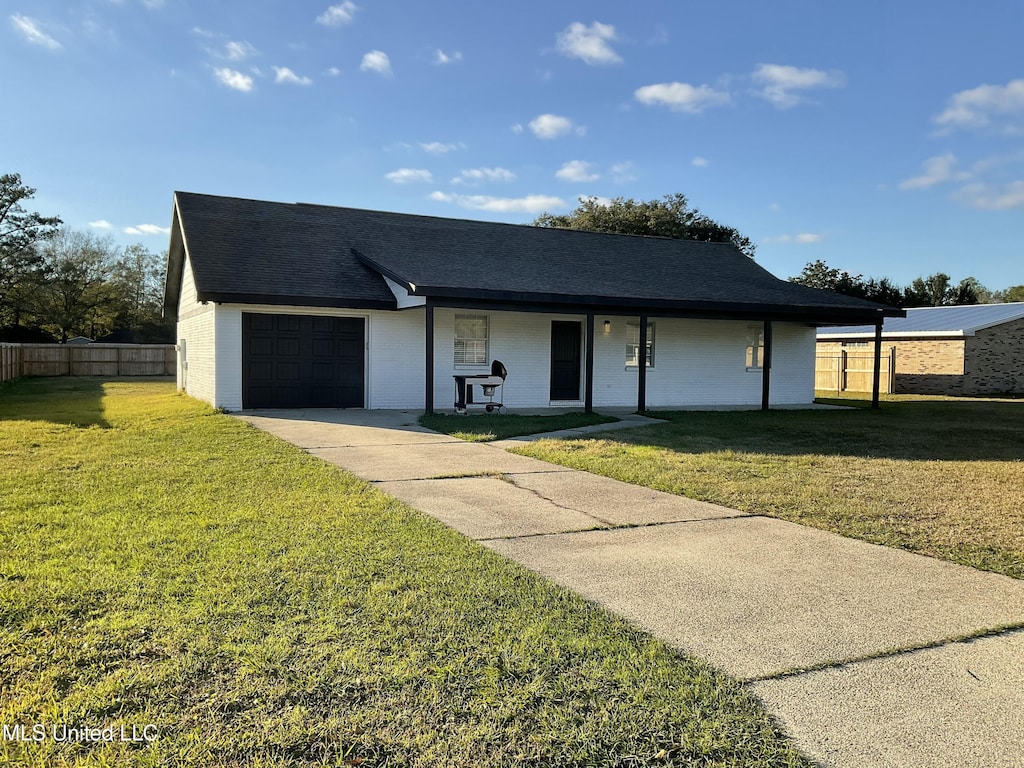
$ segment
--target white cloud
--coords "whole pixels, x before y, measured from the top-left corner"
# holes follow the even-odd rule
[[[1018,113],[1024,113],[1024,79],[1011,81],[1004,86],[987,84],[956,93],[950,98],[947,108],[939,115],[934,118],[934,122],[949,129],[958,128],[975,128],[989,126],[996,117]]]
[[[966,185],[954,195],[954,198],[975,208],[992,211],[1018,209],[1024,210],[1024,181],[1018,180],[1003,184],[992,184],[976,183]]]
[[[574,160],[564,163],[562,166],[555,174],[556,178],[565,181],[581,183],[595,181],[601,177],[593,169],[593,164],[585,161]]]
[[[232,61],[242,61],[256,54],[257,50],[249,43],[245,41],[229,41],[225,46],[224,57]]]
[[[454,177],[450,182],[454,185],[475,185],[487,182],[509,182],[515,180],[516,176],[514,173],[504,168],[498,167],[491,168],[481,167],[482,168],[466,169],[462,170],[458,177]]]
[[[804,100],[801,93],[809,89],[842,87],[846,82],[845,74],[838,71],[827,72],[810,68],[799,68],[786,65],[758,64],[753,74],[753,81],[762,87],[755,93],[780,109],[785,109],[795,106]]]
[[[436,49],[434,57],[434,63],[438,65],[444,65],[462,60],[462,53],[458,51],[455,51],[450,54],[446,54],[442,49]]]
[[[215,37],[215,33],[207,29],[196,26],[192,28],[191,32],[196,35],[207,38],[211,38]]]
[[[518,135],[523,133],[524,129],[521,124],[516,124],[511,127],[512,132]]]
[[[825,240],[824,235],[813,233],[800,233],[795,235],[782,235],[766,238],[764,242],[770,244],[798,244],[802,245],[819,243]]]
[[[252,90],[254,81],[253,78],[238,71],[227,68],[216,68],[214,73],[218,81],[222,84],[230,88],[244,92],[248,92]]]
[[[355,13],[358,8],[351,0],[346,0],[339,4],[328,7],[323,13],[316,18],[316,23],[326,26],[338,26],[352,22]]]
[[[435,191],[429,196],[432,201],[455,203],[461,207],[469,209],[505,213],[511,212],[536,214],[555,209],[563,209],[567,207],[565,201],[558,197],[543,195],[529,195],[517,198],[507,198],[479,195],[458,195]]]
[[[364,54],[360,68],[361,71],[374,71],[384,76],[392,76],[392,71],[390,61],[387,54],[378,50],[374,50]]]
[[[554,139],[568,134],[575,131],[579,135],[583,135],[586,131],[585,127],[577,126],[568,118],[551,114],[542,114],[529,123],[530,130],[540,139]]]
[[[418,169],[402,168],[386,174],[385,178],[397,184],[402,184],[424,182],[432,182],[433,178],[431,172],[425,169]]]
[[[296,75],[290,68],[284,67],[278,67],[274,66],[273,69],[275,73],[275,83],[288,83],[302,85],[309,85],[313,82],[309,77]]]
[[[623,60],[610,46],[609,42],[617,39],[614,26],[595,21],[589,27],[579,22],[575,22],[558,34],[556,45],[558,51],[565,56],[580,59],[590,65],[613,64]]]
[[[430,154],[437,155],[442,155],[459,149],[459,145],[453,143],[431,142],[422,142],[418,144],[422,150]]]
[[[579,198],[581,202],[586,201],[592,202],[603,207],[609,207],[613,202],[612,198],[591,195]]]
[[[691,161],[691,165],[695,167],[701,168],[709,166],[709,161],[702,156],[695,156]]]
[[[617,163],[611,166],[610,171],[612,177],[612,181],[616,183],[630,183],[636,181],[637,177],[633,172],[634,167],[632,162],[627,161],[625,162]]]
[[[51,36],[43,31],[36,20],[19,14],[14,14],[9,17],[13,27],[22,34],[26,41],[32,44],[39,45],[54,50],[61,48],[61,44]]]
[[[341,74],[341,70],[337,67],[332,66],[325,71],[325,74],[332,77],[336,77]]]
[[[674,110],[697,115],[710,107],[720,106],[729,103],[730,97],[728,93],[716,90],[707,85],[694,86],[686,83],[674,82],[648,85],[637,89],[634,94],[636,99],[646,105],[664,105]]]
[[[134,235],[166,235],[170,233],[170,229],[151,224],[141,224],[133,227],[127,227],[123,230],[125,234]]]
[[[96,221],[88,222],[88,226],[93,228],[107,230],[112,229],[113,225],[108,221],[103,219]]]
[[[953,171],[957,160],[952,153],[930,158],[923,163],[923,174],[907,179],[899,184],[899,188],[904,190],[915,189],[925,189],[942,183],[965,180],[970,177],[969,173]]]

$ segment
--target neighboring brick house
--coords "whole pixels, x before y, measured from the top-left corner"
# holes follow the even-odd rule
[[[895,392],[913,394],[975,395],[1024,394],[1024,303],[915,308],[908,309],[906,318],[887,318],[883,327],[883,356],[895,347]],[[866,346],[874,336],[874,329],[868,326],[819,328],[817,335],[818,355],[837,354],[840,350]]]

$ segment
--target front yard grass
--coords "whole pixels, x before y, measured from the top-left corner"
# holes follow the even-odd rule
[[[468,441],[481,442],[506,439],[511,437],[555,431],[618,421],[616,417],[592,413],[576,412],[556,415],[484,414],[451,415],[437,414],[421,416],[419,422],[424,427]]]
[[[767,515],[1024,579],[1024,401],[892,396],[878,410],[734,412],[678,411],[652,414],[671,423],[622,431],[604,439],[545,440],[518,448],[514,452],[756,514]]]
[[[0,721],[7,730],[0,742],[0,764],[34,766],[665,766],[809,766],[738,683],[656,641],[596,606],[516,566],[349,475],[273,437],[174,392],[173,383],[56,378],[0,384]],[[127,728],[126,734],[157,734],[154,742],[56,742],[49,734],[50,727]],[[47,729],[43,741],[16,741],[11,726],[24,725],[30,738],[36,723]]]

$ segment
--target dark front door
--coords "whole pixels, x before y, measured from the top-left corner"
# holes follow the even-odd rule
[[[574,321],[552,321],[551,340],[551,363],[550,400],[580,400],[581,342],[581,323]]]
[[[351,318],[243,313],[242,343],[243,389],[243,408],[364,407],[364,318]]]

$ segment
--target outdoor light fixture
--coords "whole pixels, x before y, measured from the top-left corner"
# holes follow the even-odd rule
[[[606,334],[610,333],[611,329],[611,324],[610,320],[605,320],[603,326],[604,324],[604,333]]]

